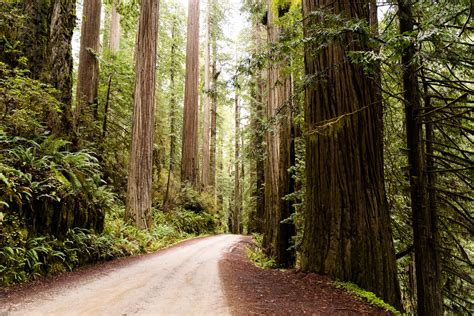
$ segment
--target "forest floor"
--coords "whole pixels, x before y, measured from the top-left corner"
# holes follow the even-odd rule
[[[252,247],[253,245],[251,237],[243,237],[241,241],[230,250],[219,263],[224,290],[232,314],[237,315],[362,315],[393,315],[388,312],[363,302],[344,290],[336,288],[328,277],[294,271],[282,271],[273,269],[265,270],[255,266],[248,258],[246,254],[246,247]]]
[[[321,315],[381,315],[388,314],[362,302],[342,290],[334,288],[329,279],[315,275],[296,272],[260,269],[248,260],[244,249],[252,242],[250,237],[227,235],[193,239],[153,254],[123,259],[98,265],[81,268],[74,272],[50,278],[43,278],[34,282],[0,290],[0,315],[216,315],[254,315],[258,314],[275,315],[298,315],[302,314]]]

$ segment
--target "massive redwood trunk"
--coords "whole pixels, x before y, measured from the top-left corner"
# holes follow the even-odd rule
[[[96,55],[99,51],[100,37],[101,4],[101,0],[85,0],[83,9],[81,33],[79,60],[77,84],[76,105],[76,125],[82,125],[82,117],[87,113],[92,113],[94,118],[97,119],[98,84],[99,62]]]
[[[159,0],[141,0],[139,27],[136,49],[134,108],[133,116],[132,139],[129,170],[127,191],[126,218],[140,229],[149,229],[151,222],[152,192],[152,178],[154,125],[155,82],[156,76],[156,64],[157,58],[156,53],[159,13]]]
[[[76,24],[75,19],[76,19],[75,10],[76,7],[75,0],[55,0],[52,4],[49,44],[48,47],[46,60],[40,61],[44,65],[43,72],[44,80],[50,84],[60,92],[58,98],[62,103],[62,113],[63,119],[60,127],[61,131],[67,134],[71,131],[73,122],[72,115],[73,66],[72,43],[73,32]]]
[[[291,83],[290,77],[282,72],[283,62],[271,62],[268,71],[268,98],[266,116],[270,125],[266,135],[266,150],[267,154],[265,162],[265,217],[266,227],[264,237],[264,245],[268,253],[274,257],[278,265],[288,268],[294,264],[295,257],[294,250],[287,250],[291,245],[291,238],[295,232],[295,226],[290,222],[281,223],[290,216],[293,210],[291,203],[283,198],[294,190],[291,178],[287,170],[291,167],[291,149],[292,143],[291,128],[292,124],[291,111],[289,103],[290,99]],[[268,12],[267,19],[268,41],[271,45],[280,41],[281,28],[276,23],[271,1],[267,1]]]
[[[183,128],[182,154],[181,173],[181,180],[183,185],[188,184],[196,188],[198,184],[198,97],[199,93],[198,89],[199,73],[199,0],[189,0],[188,16],[187,35],[186,66],[185,89],[184,105]]]
[[[277,232],[279,225],[278,217],[280,213],[279,209],[280,205],[279,187],[278,183],[279,173],[278,165],[279,161],[279,146],[278,127],[275,118],[277,112],[277,108],[282,104],[279,91],[282,88],[278,84],[280,78],[279,67],[275,64],[270,64],[268,71],[267,69],[268,81],[268,93],[265,116],[269,125],[265,134],[266,150],[266,155],[264,164],[265,180],[265,222],[264,247],[268,254],[274,256],[276,247]],[[274,26],[274,20],[271,0],[267,0],[268,16],[267,26],[268,40],[269,43],[274,43],[278,40],[279,32],[278,27]]]
[[[347,55],[348,51],[370,50],[368,44],[359,34],[347,32],[323,47],[307,43],[305,49],[305,72],[314,81],[306,88],[305,111],[306,133],[306,195],[305,228],[302,247],[301,265],[303,270],[329,275],[334,278],[353,282],[379,296],[392,305],[400,307],[400,296],[396,272],[395,256],[390,224],[390,219],[385,196],[381,139],[382,135],[381,104],[373,77],[366,74],[361,65],[351,63]],[[355,18],[369,20],[369,3],[344,0],[304,0],[303,5],[305,37],[318,36],[313,30],[325,22],[314,16],[310,17],[311,11],[320,10],[340,15],[348,19]],[[321,51],[315,52],[317,46]]]
[[[62,123],[55,132],[62,132],[67,133],[71,130],[72,124],[72,116],[71,112],[72,98],[72,90],[73,82],[72,78],[73,70],[72,39],[73,33],[76,23],[76,17],[75,12],[76,4],[76,0],[55,0],[51,1],[31,0],[23,0],[18,3],[19,8],[25,17],[25,27],[20,30],[19,38],[21,42],[20,48],[23,56],[28,57],[28,67],[31,72],[31,77],[49,84],[59,91],[57,97],[62,103],[62,114],[63,118]]]

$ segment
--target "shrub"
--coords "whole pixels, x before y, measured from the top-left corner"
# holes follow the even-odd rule
[[[179,205],[184,209],[196,213],[206,212],[209,213],[214,213],[215,209],[213,199],[208,194],[199,192],[195,190],[190,186],[186,186],[182,188],[182,189],[178,198]]]

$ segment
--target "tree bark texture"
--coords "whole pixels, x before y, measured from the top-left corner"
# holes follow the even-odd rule
[[[202,188],[205,192],[209,190],[210,178],[210,117],[211,116],[210,111],[211,104],[210,95],[210,68],[211,50],[210,27],[211,29],[210,21],[212,2],[208,0],[207,9],[206,41],[205,42],[205,57],[204,80],[204,95],[203,128],[203,137],[202,160]]]
[[[255,152],[255,161],[253,164],[255,169],[253,197],[255,200],[255,212],[252,213],[254,217],[252,219],[254,231],[264,234],[265,198],[265,176],[264,155],[265,151],[264,136],[263,132],[264,128],[263,124],[264,118],[264,83],[262,77],[262,72],[257,72],[254,78],[255,84],[254,89],[253,116],[253,122],[252,122],[254,137],[253,149]],[[262,41],[262,26],[260,21],[255,21],[253,27],[255,46],[255,53],[259,53],[261,51]]]
[[[84,3],[82,19],[80,45],[76,101],[76,125],[79,126],[83,124],[83,119],[84,115],[92,113],[94,118],[97,119],[99,61],[96,55],[99,51],[100,37],[101,4],[101,0],[85,0]]]
[[[45,77],[43,73],[45,62],[48,58],[48,49],[51,32],[51,11],[53,10],[53,6],[50,1],[36,0],[22,0],[19,4],[20,10],[26,19],[25,24],[19,35],[22,46],[22,52],[28,59],[28,68],[31,72],[32,78],[39,80]]]
[[[265,222],[264,247],[268,254],[274,257],[276,248],[277,232],[279,227],[278,216],[280,214],[279,207],[280,207],[278,179],[279,175],[278,162],[279,164],[279,142],[278,127],[274,119],[279,105],[282,104],[278,90],[282,87],[278,86],[279,74],[278,65],[270,63],[267,73],[268,83],[268,95],[265,116],[269,124],[265,136],[266,145],[265,172]],[[270,44],[277,41],[279,34],[278,27],[273,25],[274,20],[271,0],[267,0],[268,18],[267,26],[268,40]]]
[[[171,179],[173,174],[174,174],[176,154],[176,147],[177,137],[176,139],[177,131],[177,104],[175,91],[176,87],[176,70],[178,66],[176,59],[176,52],[177,46],[175,42],[178,30],[177,19],[174,15],[171,33],[172,42],[171,49],[171,59],[169,72],[170,74],[170,94],[171,92],[170,101],[170,142],[169,165],[167,185],[164,201],[164,207],[165,211],[168,208],[170,192]]]
[[[334,278],[353,282],[377,295],[394,306],[400,307],[400,294],[396,271],[395,253],[391,234],[390,219],[385,196],[382,149],[381,145],[382,129],[381,112],[373,78],[364,73],[363,67],[350,62],[345,52],[369,50],[368,44],[356,33],[345,33],[315,54],[313,45],[307,43],[305,47],[305,71],[308,76],[313,76],[314,80],[306,89],[305,106],[306,140],[306,193],[305,228],[302,246],[301,266],[303,270],[329,275]],[[348,18],[369,19],[368,3],[343,0],[303,0],[303,8],[305,37],[315,36],[310,30],[322,21],[308,15],[313,11],[323,9]]]
[[[265,172],[265,212],[266,232],[263,244],[271,256],[275,258],[277,264],[283,267],[293,266],[295,257],[294,251],[288,251],[295,229],[292,223],[280,223],[292,214],[292,206],[290,202],[282,199],[294,189],[288,171],[291,161],[291,147],[292,143],[291,132],[292,119],[289,107],[291,85],[290,76],[283,74],[281,62],[272,62],[268,70],[268,99],[266,115],[267,119],[271,124],[271,128],[266,133],[266,150],[267,154]],[[268,40],[270,44],[278,42],[282,29],[276,24],[271,2],[268,0],[268,18],[267,22]]]
[[[198,184],[198,99],[199,93],[198,89],[199,79],[199,0],[189,0],[187,32],[186,70],[185,85],[183,128],[182,157],[181,170],[181,180],[183,185],[188,184],[196,188]]]
[[[73,74],[72,38],[74,29],[76,24],[75,20],[76,16],[75,12],[76,8],[75,0],[54,0],[51,21],[48,55],[46,66],[48,70],[46,80],[49,83],[60,92],[59,99],[63,104],[62,108],[63,122],[62,130],[67,133],[72,129],[72,115],[71,106],[72,104]]]
[[[415,58],[415,47],[413,43],[404,49],[402,56],[403,76],[403,83],[405,107],[406,130],[409,170],[412,215],[413,235],[414,239],[417,298],[417,307],[418,315],[443,315],[443,303],[440,280],[440,264],[437,250],[436,209],[431,210],[429,206],[428,176],[425,163],[426,155],[423,140],[423,126],[421,121],[422,115],[421,96],[419,92],[418,75],[418,64]],[[412,1],[408,0],[398,0],[399,10],[400,33],[406,36],[412,33],[414,29],[414,23],[412,11]]]
[[[157,40],[159,15],[159,0],[141,0],[139,27],[136,47],[135,80],[134,107],[133,115],[132,138],[127,191],[126,218],[140,229],[149,229],[151,222],[153,162],[154,114],[155,93]]]
[[[211,105],[211,119],[210,142],[210,161],[209,182],[213,195],[216,196],[216,170],[217,140],[217,120],[218,104],[217,95],[218,97],[217,88],[217,82],[219,74],[217,71],[217,41],[215,36],[215,32],[211,32],[212,50],[212,66]]]
[[[72,40],[76,17],[75,13],[76,7],[76,0],[58,0],[50,1],[34,0],[32,1],[23,1],[19,3],[20,8],[27,20],[26,26],[20,33],[20,37],[22,44],[22,52],[28,59],[28,66],[31,72],[31,78],[39,80],[48,83],[58,90],[57,98],[62,102],[63,125],[58,127],[61,132],[67,132],[71,130],[72,124],[72,116],[71,111],[73,78],[72,80],[73,69]]]
[[[117,0],[112,0],[111,18],[110,31],[109,45],[109,49],[112,53],[116,53],[119,51],[120,47],[120,16],[118,12],[117,11]]]
[[[282,267],[289,268],[294,265],[296,258],[296,254],[294,248],[288,250],[291,245],[291,239],[296,233],[295,225],[291,222],[286,221],[294,212],[292,202],[284,198],[289,194],[293,193],[295,189],[295,183],[289,171],[290,167],[295,165],[295,145],[293,131],[294,131],[293,116],[293,108],[291,100],[292,82],[291,77],[286,76],[283,80],[283,85],[281,90],[284,94],[282,99],[284,100],[285,104],[279,126],[279,136],[280,140],[279,149],[279,179],[280,213],[277,217],[278,229],[276,236],[276,254],[275,258],[277,263]]]
[[[257,217],[259,218],[258,231],[263,234],[265,230],[265,204],[266,206],[265,197],[265,166],[264,153],[266,152],[265,135],[263,132],[264,128],[263,124],[265,117],[265,112],[267,101],[267,95],[265,92],[267,89],[266,81],[264,80],[265,72],[259,72],[259,77],[257,83],[257,116],[260,123],[259,143],[262,144],[260,148],[262,155],[257,161],[257,184],[258,196],[256,204],[257,210]],[[260,34],[263,25],[258,24],[258,30]]]
[[[240,136],[241,132],[240,127],[240,102],[237,90],[236,92],[235,99],[235,137],[234,176],[234,208],[232,216],[232,233],[236,234],[240,234],[240,222],[242,203],[241,179],[240,154],[240,144],[241,140]]]

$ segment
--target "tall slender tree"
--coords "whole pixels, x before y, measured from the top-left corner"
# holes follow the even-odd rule
[[[280,214],[279,209],[280,205],[278,189],[279,189],[278,182],[279,172],[278,168],[279,158],[279,143],[278,130],[275,119],[278,107],[280,103],[279,95],[278,91],[280,87],[278,86],[279,76],[278,65],[271,63],[267,72],[268,87],[267,85],[268,94],[265,115],[268,124],[273,124],[267,130],[265,136],[266,149],[265,166],[265,223],[264,246],[267,252],[273,256],[275,253],[276,231],[278,227],[277,214]],[[273,12],[272,0],[267,0],[267,39],[270,45],[276,42],[279,35],[278,28],[274,24],[275,18]]]
[[[443,303],[440,278],[440,261],[437,248],[436,205],[430,205],[428,183],[429,178],[426,169],[426,154],[423,139],[423,126],[420,118],[423,110],[421,104],[421,96],[419,92],[418,75],[419,65],[415,56],[416,50],[412,43],[404,48],[402,57],[403,73],[403,84],[405,108],[406,132],[409,168],[413,234],[415,253],[417,308],[419,315],[443,315]],[[399,8],[400,33],[405,36],[409,36],[414,30],[414,22],[412,10],[413,1],[408,0],[399,0],[398,4]],[[430,127],[426,136],[431,137]]]
[[[182,158],[181,167],[181,180],[183,185],[188,184],[196,188],[198,184],[198,98],[199,94],[198,90],[199,74],[199,0],[189,0],[188,5],[187,43],[186,56],[186,66],[185,89],[184,105],[183,126]]]
[[[136,48],[134,107],[133,115],[132,138],[128,180],[127,191],[126,218],[139,228],[148,229],[151,222],[152,192],[152,177],[153,155],[154,117],[155,89],[157,53],[157,44],[159,13],[159,0],[141,0],[140,17]]]
[[[176,40],[177,36],[178,28],[178,22],[177,17],[175,12],[174,14],[171,29],[171,39],[172,41],[170,55],[171,59],[169,72],[170,76],[170,115],[169,113],[170,121],[170,143],[169,166],[166,191],[164,201],[164,209],[167,209],[170,196],[171,179],[175,169],[176,158],[177,128],[177,97],[175,92],[176,86],[176,73],[178,65],[176,56],[177,46]]]
[[[360,35],[354,32],[346,32],[323,45],[307,43],[305,49],[305,73],[313,80],[306,89],[305,108],[306,138],[306,193],[305,228],[303,240],[301,265],[303,270],[326,274],[338,279],[351,281],[375,293],[394,306],[400,307],[400,295],[396,272],[395,255],[391,232],[390,221],[385,195],[383,172],[383,160],[381,144],[382,130],[380,102],[376,92],[374,79],[365,73],[362,65],[352,63],[346,54],[350,51],[370,51],[369,43]],[[324,20],[310,13],[314,11],[323,11],[327,14],[335,14],[347,19],[355,18],[369,20],[369,3],[344,0],[303,0],[304,30],[306,38],[318,37],[318,27],[324,27]]]
[[[280,214],[277,214],[277,222],[278,226],[276,234],[275,257],[278,264],[284,267],[291,267],[295,264],[296,254],[294,248],[291,248],[292,237],[296,234],[296,229],[294,223],[288,220],[293,213],[293,204],[285,197],[294,192],[295,188],[294,180],[289,171],[290,167],[294,166],[295,162],[295,143],[294,138],[293,105],[291,93],[293,84],[291,76],[285,75],[282,80],[283,84],[280,91],[284,94],[282,98],[285,104],[280,105],[283,115],[279,122],[279,136],[280,140],[279,149],[279,191],[280,203],[279,208]]]
[[[237,89],[236,87],[235,98],[235,138],[234,167],[234,208],[232,214],[232,233],[236,234],[240,234],[241,220],[240,222],[241,217],[242,199],[241,177],[242,173],[241,172],[240,149],[241,138],[240,119],[240,100]]]
[[[117,10],[118,0],[112,0],[111,17],[110,25],[109,46],[109,50],[114,53],[118,52],[120,48],[120,15]]]
[[[76,100],[76,124],[80,127],[82,118],[85,113],[90,113],[91,109],[95,119],[97,119],[98,86],[99,74],[99,62],[97,56],[99,50],[100,38],[101,4],[101,0],[84,0],[82,20],[79,59]]]
[[[212,52],[212,73],[211,80],[212,78],[211,87],[211,117],[210,140],[210,162],[209,181],[209,185],[214,196],[216,196],[216,180],[217,140],[217,125],[218,103],[218,99],[217,82],[220,72],[217,71],[217,41],[216,34],[215,30],[211,32]]]
[[[264,156],[265,148],[263,131],[264,127],[263,125],[265,113],[265,84],[264,79],[265,75],[264,71],[260,71],[256,74],[255,83],[256,87],[255,114],[256,125],[255,132],[257,133],[255,137],[255,149],[257,152],[256,167],[256,181],[255,185],[256,203],[256,228],[259,233],[264,233],[265,199],[265,163]],[[254,33],[256,49],[255,53],[260,53],[262,49],[262,26],[261,21],[257,20],[254,23]]]
[[[210,87],[211,75],[210,71],[211,55],[211,24],[210,17],[211,19],[212,0],[208,0],[207,8],[205,54],[204,83],[204,95],[203,128],[202,160],[202,176],[201,178],[203,190],[209,190],[210,179],[209,181],[210,173],[210,134],[211,106]]]

